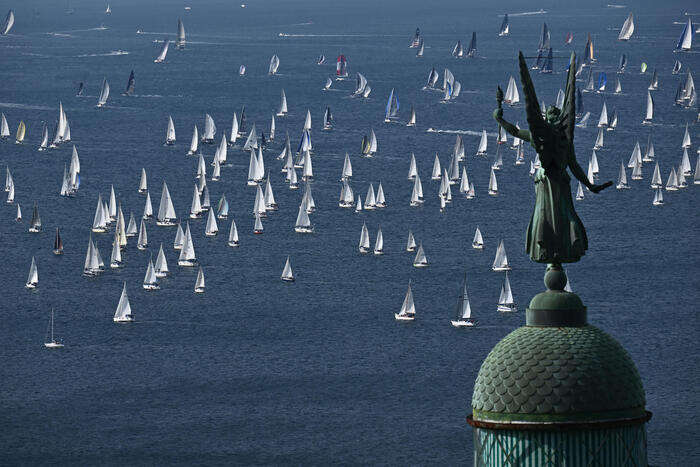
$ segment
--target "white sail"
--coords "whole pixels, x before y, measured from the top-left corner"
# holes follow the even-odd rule
[[[510,283],[507,272],[504,279],[504,283],[502,286],[497,309],[504,312],[516,311],[516,306],[513,297],[511,288]]]
[[[415,315],[416,311],[410,282],[409,280],[408,288],[403,302],[399,313],[395,313],[395,319],[401,321],[411,321],[415,319]]]
[[[229,208],[229,204],[225,196],[226,195],[222,195],[218,203],[217,208],[217,218],[222,219],[227,219],[228,217]]]
[[[620,169],[618,179],[616,186],[617,189],[625,189],[629,188],[624,164],[622,163],[621,162]]]
[[[486,130],[482,130],[482,133],[476,155],[479,156],[483,156],[487,154],[487,135]]]
[[[341,179],[346,179],[352,177],[353,173],[352,168],[352,166],[349,155],[346,151],[342,172]]]
[[[7,138],[10,136],[10,132],[8,123],[6,117],[4,113],[0,113],[0,138],[5,139],[3,138]]]
[[[180,18],[178,18],[177,33],[176,47],[180,48],[178,49],[183,49],[185,45],[186,41],[186,36],[184,27],[183,23]]]
[[[141,221],[137,243],[137,248],[141,250],[143,250],[147,248],[148,244],[148,236],[146,228],[145,221],[142,219]]]
[[[103,107],[106,103],[109,96],[110,88],[106,78],[104,78],[102,84],[100,94],[98,100],[97,107]]]
[[[255,123],[254,122],[251,128],[246,141],[243,147],[243,150],[257,149],[258,147],[257,135]]]
[[[36,264],[35,257],[32,257],[32,261],[31,263],[27,281],[26,283],[26,287],[31,289],[37,286],[39,281],[37,265]]]
[[[608,118],[607,107],[606,102],[603,102],[603,105],[597,126],[600,128],[607,127],[608,125]]]
[[[369,233],[367,227],[365,223],[363,223],[359,244],[359,249],[361,253],[367,253],[370,248],[370,240]]]
[[[152,218],[153,214],[153,210],[150,196],[150,192],[146,191],[146,198],[144,206],[144,210],[142,218],[144,219],[148,219]]]
[[[478,226],[477,226],[473,240],[472,244],[473,248],[478,249],[482,249],[484,244],[482,234]]]
[[[209,208],[209,213],[207,219],[205,233],[206,236],[216,236],[218,233],[218,226],[216,221],[216,217],[214,214],[213,208]]]
[[[280,61],[277,55],[273,55],[271,58],[268,71],[269,75],[274,75],[276,74],[280,64]]]
[[[493,271],[507,271],[511,269],[508,262],[507,255],[505,249],[503,240],[502,239],[498,246],[492,267]]]
[[[627,165],[628,168],[633,168],[637,165],[641,165],[642,161],[641,149],[638,140],[635,144],[635,145]]]
[[[239,125],[236,113],[234,112],[233,116],[232,125],[231,131],[229,139],[229,144],[234,145],[239,135]]]
[[[228,241],[228,245],[231,247],[237,247],[239,244],[239,238],[237,228],[235,222],[236,221],[232,219],[231,225],[230,227]]]
[[[515,79],[511,76],[510,76],[506,92],[504,98],[504,102],[509,103],[507,104],[513,105],[518,104],[520,100],[519,93]]]
[[[410,180],[414,179],[418,175],[415,157],[414,153],[411,153],[409,169],[408,176],[407,178]],[[439,165],[439,160],[438,163]]]
[[[193,243],[191,233],[189,222],[186,225],[186,230],[185,230],[182,249],[181,249],[178,261],[178,265],[183,266],[194,266],[197,262]]]
[[[692,144],[691,145],[691,140],[688,128],[688,124],[686,123],[685,131],[684,136],[682,142],[681,148],[690,148]]]
[[[290,260],[290,256],[287,256],[287,257],[283,270],[281,277],[281,280],[290,282],[295,280],[295,279],[291,266]]]
[[[416,255],[413,262],[413,266],[418,268],[427,267],[428,265],[428,261],[423,247],[421,242],[418,248]]]
[[[365,209],[368,210],[372,210],[376,208],[376,200],[372,182],[370,183],[367,194],[365,200]]]
[[[279,108],[277,112],[277,116],[282,117],[286,116],[288,112],[287,100],[286,95],[284,90],[282,90],[281,93],[281,99]]]
[[[126,282],[124,282],[123,289],[113,319],[114,322],[130,322],[134,320],[128,297],[127,292],[126,286]]]
[[[162,243],[161,242],[154,268],[154,270],[156,277],[161,278],[167,276],[169,272],[167,261],[166,257],[164,252]]]
[[[382,255],[383,253],[383,236],[381,228],[379,225],[377,235],[375,241],[374,252],[373,250],[374,255]]]
[[[149,260],[143,282],[143,288],[147,290],[156,290],[160,288],[158,284],[157,277],[155,273],[155,269],[153,264],[152,257]]]
[[[494,196],[498,194],[498,185],[496,177],[495,172],[492,167],[489,182],[488,192],[489,194]]]
[[[168,121],[166,133],[166,141],[165,139],[166,144],[170,145],[176,142],[176,138],[174,124],[171,116],[168,116]]]
[[[654,188],[658,188],[662,187],[663,182],[661,177],[660,170],[658,162],[656,162],[652,177],[651,183],[651,187]]]
[[[195,283],[194,292],[197,293],[204,293],[205,289],[205,280],[203,270],[201,266],[200,265]]]
[[[12,28],[15,21],[14,12],[11,8],[7,15],[0,31],[0,35],[7,35]]]
[[[184,245],[184,233],[183,231],[180,223],[178,223],[176,233],[173,244],[173,248],[176,250],[181,250],[183,245]]]
[[[650,92],[648,90],[647,94],[647,98],[645,116],[643,123],[651,123],[651,122],[653,118],[654,108],[653,109],[654,105],[653,99]]]
[[[212,117],[207,113],[205,116],[205,121],[203,135],[202,133],[201,141],[207,143],[211,143],[214,141],[216,130],[216,126],[214,121]]]
[[[677,45],[677,49],[686,51],[691,49],[692,45],[693,32],[693,28],[691,18],[688,18],[688,22],[685,26]]]
[[[618,40],[625,41],[630,39],[634,31],[635,26],[634,23],[634,17],[631,11],[623,24],[618,36]]]
[[[164,62],[169,48],[170,43],[170,39],[166,39],[160,51],[158,56],[154,59],[154,63],[160,63]]]
[[[438,154],[436,153],[433,166],[431,178],[433,180],[439,180],[441,177],[442,172]]]
[[[409,252],[413,252],[417,246],[413,233],[409,229],[409,232],[406,247],[406,251]]]
[[[175,221],[177,218],[170,194],[167,185],[164,180],[157,219],[158,225],[171,226],[175,225]]]

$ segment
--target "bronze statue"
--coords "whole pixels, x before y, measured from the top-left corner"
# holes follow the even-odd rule
[[[541,113],[533,84],[522,51],[519,56],[520,72],[529,130],[520,130],[514,125],[504,120],[502,107],[503,93],[499,86],[497,95],[498,107],[494,112],[494,118],[508,133],[530,143],[539,156],[541,167],[535,174],[536,204],[527,230],[526,251],[534,262],[556,264],[578,262],[588,248],[587,236],[582,222],[575,211],[571,194],[570,179],[566,168],[594,194],[611,185],[610,181],[600,185],[592,184],[576,159],[574,148],[575,106],[575,56],[572,52],[568,74],[564,102],[561,110],[553,105],[547,109],[544,119]]]

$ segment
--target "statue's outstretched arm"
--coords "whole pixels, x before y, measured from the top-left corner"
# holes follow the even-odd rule
[[[589,180],[586,174],[578,163],[575,154],[573,147],[571,149],[568,165],[573,175],[591,191],[597,193],[606,188],[612,185],[612,182],[610,181],[600,185],[592,184]]]
[[[494,118],[504,129],[506,131],[513,136],[525,141],[531,142],[531,135],[529,130],[523,130],[519,129],[514,125],[502,118],[503,112],[501,108],[500,108],[494,111]]]

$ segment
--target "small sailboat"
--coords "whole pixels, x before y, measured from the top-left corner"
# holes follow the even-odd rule
[[[625,167],[623,163],[621,163],[620,168],[620,170],[617,183],[616,185],[616,189],[620,190],[621,189],[629,189]]]
[[[9,186],[9,190],[7,195],[6,202],[8,204],[12,204],[14,203],[15,195],[15,185],[13,181]]]
[[[386,105],[385,112],[385,120],[384,118],[385,123],[389,123],[397,118],[399,107],[399,102],[397,94],[394,92],[394,88],[392,88]]]
[[[633,33],[635,28],[634,21],[634,16],[631,11],[622,26],[620,32],[618,36],[618,40],[623,41],[628,41],[631,37]]]
[[[186,35],[183,23],[179,17],[178,19],[177,32],[176,47],[179,49],[184,49],[186,42]]]
[[[370,248],[370,239],[368,230],[365,223],[363,222],[360,239],[359,245],[359,249],[360,253],[364,254],[369,252]]]
[[[472,327],[476,325],[476,321],[472,319],[470,303],[467,291],[467,284],[466,273],[465,273],[457,303],[456,310],[456,319],[451,320],[451,325],[455,327]]]
[[[137,248],[140,250],[145,250],[148,246],[148,237],[145,222],[142,218],[140,225],[139,236],[138,234]]]
[[[170,43],[170,39],[166,39],[163,44],[158,56],[154,59],[154,63],[163,63],[165,60],[169,47]]]
[[[240,65],[239,70],[239,76],[245,76],[246,72],[246,66],[244,65]]]
[[[504,102],[512,106],[516,105],[520,102],[520,98],[519,93],[516,82],[513,76],[510,76],[508,84],[504,98]]]
[[[517,307],[514,301],[513,297],[510,283],[507,272],[506,273],[504,280],[498,302],[497,310],[501,312],[513,312],[517,311]]]
[[[661,177],[660,170],[658,162],[656,162],[655,167],[653,173],[651,184],[651,188],[655,189],[660,188],[664,185],[663,184]]]
[[[680,73],[680,72],[682,68],[682,64],[679,60],[675,60],[674,66],[672,70],[672,74],[675,74],[673,75]]]
[[[22,218],[22,214],[20,205],[21,204],[17,203],[17,208],[15,218],[16,222],[21,222]]]
[[[188,267],[194,267],[197,263],[189,222],[186,225],[186,229],[184,235],[183,241],[183,245],[179,255],[178,264],[179,266]]]
[[[420,57],[419,58],[424,56],[425,47],[424,46],[424,42],[422,38],[421,37],[420,42],[418,49],[416,53],[416,57]]]
[[[216,217],[214,214],[214,209],[210,207],[207,220],[205,232],[205,236],[212,237],[218,235],[218,226],[216,221]]]
[[[205,280],[203,270],[201,266],[200,265],[195,283],[194,292],[197,293],[201,294],[205,292]]]
[[[377,235],[375,241],[374,252],[373,250],[374,255],[382,255],[384,254],[383,245],[383,236],[381,228],[379,225]]]
[[[499,30],[499,37],[501,37],[509,35],[509,22],[508,15],[507,12],[504,16],[501,26]]]
[[[279,117],[283,117],[287,115],[288,111],[287,100],[286,95],[284,89],[281,92],[281,99],[279,108],[276,115]]]
[[[486,156],[487,154],[487,135],[486,130],[482,130],[482,133],[478,148],[476,154],[478,156]]]
[[[148,191],[147,175],[146,174],[145,168],[142,168],[141,174],[138,191],[139,194],[146,194]]]
[[[293,273],[290,260],[290,256],[288,254],[281,276],[281,280],[287,282],[293,282],[295,281],[295,277]]]
[[[272,76],[273,75],[277,74],[277,73],[280,63],[279,57],[277,55],[273,55],[270,60],[268,74]]]
[[[18,144],[23,144],[24,139],[26,134],[26,126],[24,122],[20,120],[16,133],[16,139],[15,143]]]
[[[483,249],[484,243],[483,239],[482,234],[478,226],[477,226],[473,240],[472,245],[473,249],[479,249],[479,250]]]
[[[169,270],[167,260],[165,256],[162,243],[161,243],[154,268],[155,274],[157,278],[167,277]]]
[[[59,228],[56,228],[56,233],[53,248],[53,253],[56,255],[62,255],[64,249],[62,240],[60,235],[60,231]]]
[[[657,188],[655,191],[654,197],[652,203],[653,206],[657,206],[665,204],[664,203],[663,196],[663,192],[661,188]]]
[[[488,190],[488,194],[493,196],[497,196],[498,194],[498,185],[494,169],[493,170],[493,167],[491,168],[490,177]]]
[[[411,283],[409,280],[408,288],[401,308],[399,312],[394,314],[396,321],[413,321],[415,318],[415,306],[412,292],[411,287]]]
[[[417,268],[423,268],[428,266],[429,265],[422,243],[420,243],[413,262],[413,266]]]
[[[149,260],[146,273],[144,278],[143,285],[144,290],[156,290],[160,289],[155,271],[154,264],[153,266],[152,255]]]
[[[235,222],[236,221],[232,219],[232,220],[229,232],[228,241],[227,243],[229,247],[237,247],[240,245],[238,233],[237,228]]]
[[[126,282],[124,282],[123,288],[117,308],[114,315],[113,320],[116,323],[120,323],[133,322],[134,320],[127,293]]]
[[[126,88],[123,94],[121,95],[126,96],[133,96],[135,91],[135,74],[134,70],[131,70],[128,80]]]
[[[162,193],[157,218],[157,226],[175,226],[177,218],[170,194],[165,180],[163,183]],[[146,201],[150,201],[148,197]],[[144,211],[144,217],[146,214]]]
[[[165,143],[167,145],[173,145],[176,141],[176,137],[174,125],[171,115],[168,118]]]
[[[584,195],[583,186],[581,182],[579,180],[578,184],[577,191],[575,199],[578,201],[582,200],[584,199]]]
[[[37,265],[34,257],[32,257],[32,261],[30,267],[28,278],[26,282],[25,287],[29,289],[35,289],[37,286],[39,281]]]
[[[680,36],[676,46],[675,51],[687,51],[692,48],[693,30],[691,19],[690,16]]]
[[[103,107],[106,105],[107,100],[109,96],[110,89],[109,84],[106,79],[107,78],[104,78],[101,87],[100,96],[99,94],[97,105],[98,108]]]
[[[37,233],[41,231],[42,224],[38,209],[38,205],[35,201],[33,211],[30,223],[29,230],[30,233]]]
[[[313,233],[314,229],[313,225],[311,223],[307,210],[306,202],[302,202],[299,209],[295,225],[295,232],[300,233]]]
[[[0,29],[0,35],[7,35],[12,28],[14,24],[15,20],[14,12],[11,8],[6,16],[1,28]]]
[[[511,270],[505,249],[503,240],[501,240],[498,246],[492,267],[492,271],[507,271]]]
[[[184,244],[184,233],[183,231],[180,223],[178,223],[177,226],[176,233],[173,244],[173,249],[177,250],[181,250]]]
[[[260,215],[256,212],[255,218],[255,222],[253,234],[259,235],[263,234],[264,230]]]
[[[47,348],[55,349],[56,348],[64,348],[64,343],[57,341],[54,335],[54,311],[52,307],[49,327],[50,329],[50,337],[48,341],[43,344]]]
[[[99,275],[102,272],[104,265],[99,251],[92,241],[92,237],[90,236],[88,247],[84,264],[84,268],[83,273],[85,276],[92,277]]]
[[[6,117],[4,113],[0,113],[0,139],[6,139],[10,137],[10,132],[8,123]]]
[[[144,209],[142,217],[144,220],[148,220],[152,218],[153,216],[153,210],[151,201],[150,196],[150,192],[146,191],[146,197],[144,205]]]
[[[408,238],[407,240],[406,251],[409,252],[414,252],[417,246],[413,233],[409,230]]]
[[[645,117],[642,123],[643,124],[651,124],[652,122],[654,110],[654,102],[652,97],[650,91],[647,91],[647,99],[646,106]]]

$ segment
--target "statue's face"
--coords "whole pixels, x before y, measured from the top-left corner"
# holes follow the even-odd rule
[[[553,106],[549,106],[546,111],[546,121],[551,124],[557,122],[555,121],[559,118],[560,112],[560,111],[557,107]]]

